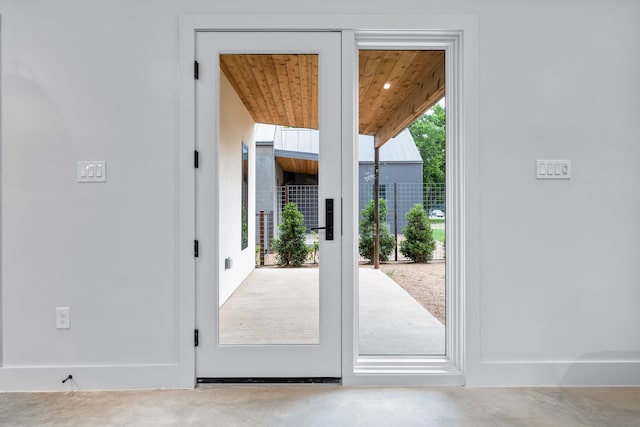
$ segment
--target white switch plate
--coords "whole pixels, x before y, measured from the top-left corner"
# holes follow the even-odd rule
[[[536,175],[537,179],[571,179],[571,160],[536,160]]]
[[[56,307],[56,329],[70,329],[70,307]]]
[[[78,182],[106,182],[106,161],[77,161],[77,178]]]

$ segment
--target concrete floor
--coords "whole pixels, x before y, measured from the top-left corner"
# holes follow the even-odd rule
[[[218,386],[184,390],[53,393],[0,393],[0,426],[285,426],[536,426],[596,426],[619,427],[640,425],[640,388],[542,388],[474,389],[452,387],[434,388],[353,388],[330,385],[295,385],[291,386]]]
[[[285,269],[281,268],[261,268],[255,270],[239,287],[220,310],[220,343],[225,344],[317,344],[319,339],[318,326],[318,268]],[[359,352],[364,355],[418,354],[445,354],[445,329],[442,324],[381,270],[360,269]]]

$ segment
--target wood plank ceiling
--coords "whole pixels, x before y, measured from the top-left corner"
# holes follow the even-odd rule
[[[361,50],[359,54],[359,134],[374,135],[376,146],[381,146],[409,125],[444,96],[445,84],[445,51],[394,50]],[[221,68],[254,120],[259,123],[318,129],[318,56],[313,54],[225,54],[220,57]]]
[[[221,68],[254,120],[259,123],[314,129],[318,129],[318,54],[223,54],[220,59]]]
[[[276,160],[278,164],[279,164],[283,171],[290,172],[294,172],[299,174],[314,175],[318,175],[318,161],[316,160],[302,159],[290,157],[276,156]]]
[[[359,54],[359,134],[374,135],[376,146],[380,147],[408,126],[443,97],[445,88],[445,60],[444,51],[388,50],[361,50]]]

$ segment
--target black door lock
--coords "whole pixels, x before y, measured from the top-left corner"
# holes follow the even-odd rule
[[[325,216],[326,226],[322,227],[312,227],[311,230],[325,230],[325,240],[334,240],[334,199],[325,199]]]

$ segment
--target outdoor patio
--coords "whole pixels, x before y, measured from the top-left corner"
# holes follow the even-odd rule
[[[220,343],[225,344],[318,344],[318,268],[304,268],[258,268],[245,280],[220,310]],[[441,323],[382,271],[368,268],[360,268],[359,351],[360,355],[435,354],[445,354],[445,328]]]

